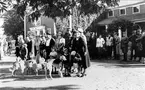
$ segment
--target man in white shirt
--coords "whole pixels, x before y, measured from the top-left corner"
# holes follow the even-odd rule
[[[112,51],[113,41],[113,37],[109,34],[106,38],[106,44],[108,57],[110,60],[112,56]]]
[[[105,41],[102,37],[102,35],[100,35],[98,39],[97,37],[96,46],[98,50],[98,54],[99,58],[101,58],[103,53],[103,47],[105,43]]]

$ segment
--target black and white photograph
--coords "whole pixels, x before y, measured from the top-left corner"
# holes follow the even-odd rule
[[[0,0],[0,90],[145,90],[145,0]]]

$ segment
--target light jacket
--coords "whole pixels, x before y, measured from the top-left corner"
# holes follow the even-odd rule
[[[102,38],[97,38],[96,47],[103,47],[104,43],[105,45],[105,40]]]

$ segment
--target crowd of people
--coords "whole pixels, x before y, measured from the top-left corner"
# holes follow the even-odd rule
[[[123,32],[121,37],[118,36],[118,33],[115,32],[111,34],[105,35],[107,36],[102,37],[102,35],[99,35],[98,37],[97,33],[92,33],[88,36],[91,36],[87,38],[89,51],[90,51],[90,55],[92,59],[97,59],[95,58],[102,59],[103,58],[107,59],[111,59],[120,60],[120,59],[124,61],[130,61],[128,60],[132,61],[134,61],[132,60],[141,62],[141,60],[144,60],[145,54],[144,56],[145,50],[145,45],[144,40],[145,36],[145,32],[143,31],[139,28],[140,29],[136,29],[132,31],[132,35],[128,37],[127,37],[126,33]],[[132,53],[128,54],[129,50]],[[121,59],[121,57],[123,54],[123,59]]]
[[[81,77],[86,75],[86,70],[89,66],[90,68],[90,58],[88,49],[87,45],[87,41],[86,36],[85,36],[82,28],[78,28],[78,29],[71,31],[67,30],[65,34],[61,33],[63,32],[58,32],[56,37],[53,37],[50,32],[46,32],[46,35],[40,36],[41,35],[36,35],[35,38],[32,36],[28,36],[25,40],[22,35],[18,36],[18,37],[15,44],[16,48],[16,56],[21,58],[23,60],[30,60],[34,57],[38,57],[36,56],[39,55],[47,61],[48,59],[53,58],[49,55],[54,51],[58,53],[58,55],[63,55],[66,57],[66,61],[63,62],[63,64],[69,64],[67,68],[70,73],[74,67],[72,67],[76,65],[77,71],[78,76],[82,76]],[[56,60],[59,58],[55,57]]]

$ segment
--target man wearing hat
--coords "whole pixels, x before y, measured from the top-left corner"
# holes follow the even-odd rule
[[[51,48],[53,48],[55,44],[55,41],[52,37],[50,32],[45,33],[47,34],[46,37],[46,49],[45,47],[46,53],[46,59],[49,59],[50,51],[51,53]]]

